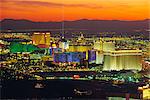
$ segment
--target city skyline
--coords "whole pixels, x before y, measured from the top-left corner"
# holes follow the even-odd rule
[[[5,18],[20,19],[26,19],[34,21],[53,21],[72,20],[87,19],[94,20],[92,19],[101,20],[139,20],[150,19],[149,14],[149,4],[150,4],[149,0],[131,0],[133,1],[127,0],[108,0],[108,2],[107,2],[103,0],[92,0],[94,1],[88,0],[78,0],[71,1],[69,0],[54,0],[56,1],[48,0],[1,0],[1,4],[0,7],[1,9],[0,14],[1,12],[0,20],[7,19]]]
[[[0,66],[1,94],[0,99],[41,99],[78,100],[82,99],[95,100],[130,100],[128,99],[137,100],[150,100],[150,38],[149,39],[150,33],[150,0],[0,0]]]

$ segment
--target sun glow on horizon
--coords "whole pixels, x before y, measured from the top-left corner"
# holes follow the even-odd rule
[[[1,10],[0,11],[0,20],[7,18],[20,19],[26,19],[34,21],[55,21],[70,20],[89,19],[109,20],[137,20],[150,19],[150,13],[149,15],[150,8],[150,4],[149,0],[107,0],[107,3],[106,0],[54,0],[56,1],[52,0],[1,0],[0,5]]]

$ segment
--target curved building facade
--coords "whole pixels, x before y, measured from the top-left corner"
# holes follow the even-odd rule
[[[142,58],[142,51],[138,50],[121,50],[117,51],[112,51],[104,53],[104,63],[103,70],[141,70],[142,68],[142,62],[141,64]]]

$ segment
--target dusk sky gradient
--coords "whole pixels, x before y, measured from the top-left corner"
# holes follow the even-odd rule
[[[139,20],[150,19],[150,0],[0,0],[0,20],[7,18],[18,19],[26,19],[34,21],[55,21],[70,20],[89,19],[109,20]]]

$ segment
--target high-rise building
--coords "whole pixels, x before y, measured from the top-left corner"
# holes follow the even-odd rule
[[[104,59],[104,55],[102,51],[96,51],[96,64],[103,64]]]
[[[103,49],[104,52],[113,51],[115,50],[115,43],[111,42],[103,42],[103,47],[102,45]]]
[[[119,50],[117,51],[109,51],[104,53],[104,63],[103,70],[141,70],[142,68],[142,51],[140,50]]]
[[[104,50],[103,49],[103,42],[101,41],[98,41],[94,42],[94,49],[100,51]]]
[[[33,33],[32,38],[33,44],[37,45],[42,44],[46,44],[44,45],[50,46],[50,40],[51,42],[50,37],[50,33],[43,33],[37,32],[39,33]]]
[[[68,49],[69,49],[69,42],[63,38],[63,40],[62,38],[59,42],[59,48],[60,48],[64,51]]]

